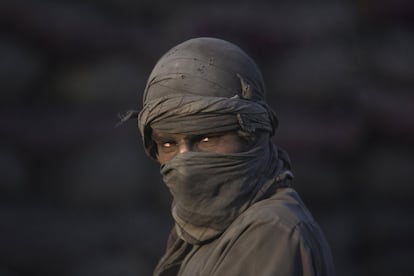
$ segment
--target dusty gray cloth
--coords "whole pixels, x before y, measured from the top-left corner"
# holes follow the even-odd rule
[[[234,220],[222,235],[206,244],[200,245],[192,245],[180,239],[176,232],[176,228],[172,229],[166,253],[160,261],[154,272],[154,276],[192,276],[196,275],[205,276],[290,276],[334,276],[333,262],[329,246],[321,230],[301,200],[298,194],[291,188],[280,188],[269,197],[254,204]]]
[[[151,128],[156,128],[161,131],[172,133],[189,134],[204,134],[232,130],[239,128],[252,133],[260,128],[273,134],[277,126],[277,119],[275,114],[265,101],[265,85],[260,71],[252,59],[242,50],[237,46],[226,41],[214,38],[196,38],[184,42],[174,47],[161,57],[150,74],[143,96],[144,106],[139,116],[139,126],[147,154],[156,160],[156,153],[151,138]]]
[[[286,153],[271,143],[271,138],[277,127],[277,118],[265,101],[265,86],[260,72],[252,60],[238,46],[222,40],[211,38],[196,38],[178,45],[169,51],[158,61],[149,78],[144,94],[144,106],[139,115],[139,127],[147,154],[156,160],[156,147],[151,135],[153,129],[167,133],[202,135],[236,130],[256,138],[254,145],[246,152],[235,153],[189,152],[179,154],[161,166],[161,174],[173,197],[172,213],[175,223],[166,252],[153,275],[178,275],[183,276],[208,275],[315,276],[331,276],[332,262],[327,244],[320,230],[294,191],[284,187],[289,186],[291,176],[289,159]]]
[[[275,184],[276,177],[290,169],[290,164],[286,153],[271,143],[270,136],[274,134],[277,124],[277,119],[273,111],[265,102],[265,88],[261,74],[256,65],[240,48],[228,42],[212,38],[198,38],[183,43],[170,50],[158,61],[149,78],[144,94],[144,106],[139,115],[139,127],[147,154],[156,160],[156,146],[151,137],[152,129],[167,133],[192,134],[199,135],[239,130],[248,135],[255,135],[259,131],[266,134],[258,135],[254,144],[247,152],[228,154],[193,152],[178,155],[161,167],[161,173],[174,198],[172,213],[177,225],[177,231],[181,238],[192,244],[200,244],[220,235],[237,216],[252,204],[261,199],[268,189]]]
[[[253,203],[260,199],[269,187],[274,184],[276,176],[290,169],[289,161],[286,153],[271,143],[269,136],[274,127],[271,114],[263,103],[242,99],[237,96],[231,98],[217,97],[208,97],[181,95],[157,98],[147,103],[140,114],[140,129],[143,137],[147,137],[147,149],[152,141],[145,131],[152,128],[168,133],[173,133],[179,129],[179,133],[192,134],[205,134],[240,129],[253,134],[258,130],[264,130],[267,134],[259,135],[251,149],[247,152],[227,154],[199,152],[190,152],[178,155],[160,167],[164,181],[169,188],[174,198],[172,213],[177,225],[177,229],[181,237],[191,244],[198,244],[207,241],[221,234],[224,229],[242,212]]]
[[[234,219],[255,202],[263,198],[270,187],[279,184],[275,182],[276,176],[287,170],[289,165],[287,160],[282,158],[283,152],[270,144],[267,137],[260,137],[255,146],[247,152],[227,154],[195,152],[183,153],[161,166],[161,173],[174,198],[172,213],[177,225],[180,236],[188,242],[194,244],[203,243],[219,235],[231,224]]]
[[[152,128],[168,133],[193,134],[205,134],[222,132],[240,129],[249,133],[253,133],[257,130],[264,130],[272,133],[276,127],[276,120],[274,114],[268,106],[263,102],[254,102],[249,100],[241,99],[236,95],[230,98],[220,97],[197,96],[181,94],[174,94],[154,99],[147,102],[139,115],[139,128],[144,141],[144,145],[148,154],[154,158],[152,148],[154,145],[151,136],[151,132]]]
[[[195,134],[204,134],[215,133],[239,129],[248,133],[254,133],[260,130],[268,133],[258,136],[254,146],[247,152],[228,154],[197,152],[190,152],[178,155],[161,167],[161,173],[174,198],[172,213],[177,225],[177,229],[181,237],[190,243],[196,244],[205,242],[217,236],[242,212],[253,203],[261,198],[262,194],[273,184],[277,175],[289,169],[290,165],[286,154],[278,154],[281,150],[270,142],[269,134],[273,132],[275,128],[274,114],[264,102],[241,99],[239,95],[235,95],[231,98],[191,95],[179,93],[160,97],[147,101],[139,116],[139,126],[148,154],[153,156],[154,146],[150,134],[153,128],[166,133]]]
[[[162,97],[168,95],[181,94],[216,97],[225,97],[229,98],[236,94],[253,101],[265,100],[265,87],[262,75],[254,61],[241,49],[237,46],[226,41],[214,38],[196,38],[184,42],[174,47],[161,57],[155,66],[148,79],[143,98],[144,103],[153,99]]]

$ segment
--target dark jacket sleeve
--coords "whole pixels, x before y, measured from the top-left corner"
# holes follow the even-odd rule
[[[217,264],[212,275],[219,276],[223,275],[232,276],[242,275],[249,276],[328,276],[333,275],[332,262],[328,247],[324,248],[327,244],[317,225],[306,225],[299,223],[293,227],[276,221],[270,223],[266,222],[251,225],[244,230],[228,247]],[[328,250],[329,255],[324,253],[325,249]]]

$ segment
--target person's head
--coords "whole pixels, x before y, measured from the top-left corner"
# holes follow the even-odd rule
[[[162,164],[167,162],[182,153],[192,151],[196,152],[235,153],[248,151],[255,143],[258,133],[262,136],[270,137],[274,132],[277,126],[277,120],[274,114],[265,102],[265,87],[261,73],[252,59],[242,50],[237,46],[224,40],[213,38],[195,38],[184,42],[174,47],[159,59],[148,79],[143,98],[144,106],[139,117],[139,125],[147,154]]]
[[[284,185],[285,173],[290,166],[286,155],[270,142],[270,138],[277,126],[277,120],[273,112],[265,102],[265,88],[261,73],[251,58],[237,46],[229,42],[213,38],[195,38],[184,42],[171,49],[158,61],[149,78],[144,93],[144,105],[139,115],[139,126],[146,152],[151,157],[161,163],[160,172],[174,199],[172,210],[178,235],[189,243],[196,244],[206,241],[218,235],[247,207],[265,196],[270,189]]]

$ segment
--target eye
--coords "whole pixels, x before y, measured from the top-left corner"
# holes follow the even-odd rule
[[[211,138],[212,137],[205,136],[207,137],[202,137],[200,141],[201,142],[206,143],[204,142],[209,142]]]
[[[198,140],[198,149],[202,151],[215,151],[216,147],[220,144],[220,137],[222,136],[218,135],[214,134],[215,135],[211,135],[201,136]]]
[[[167,140],[163,141],[156,141],[156,142],[158,149],[159,153],[170,153],[175,151],[176,149],[176,145],[177,145],[175,141],[170,141]]]
[[[164,148],[170,148],[174,146],[176,144],[173,142],[164,142],[160,145]]]

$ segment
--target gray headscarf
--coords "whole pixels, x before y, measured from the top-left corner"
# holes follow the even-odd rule
[[[174,198],[172,211],[177,231],[181,238],[192,244],[202,243],[214,238],[221,233],[242,212],[252,204],[266,196],[269,189],[282,185],[282,179],[292,175],[289,171],[290,165],[287,154],[271,143],[270,138],[274,133],[277,126],[277,119],[270,107],[265,102],[265,89],[262,76],[255,63],[239,47],[226,41],[213,38],[195,38],[182,43],[171,49],[158,61],[149,78],[144,94],[144,106],[139,115],[139,127],[147,154],[156,159],[156,148],[151,136],[152,129],[168,133],[193,134],[206,134],[237,130],[256,137],[254,144],[247,152],[227,154],[199,152],[189,152],[178,155],[161,166],[161,173]],[[266,134],[254,135],[259,131]]]

